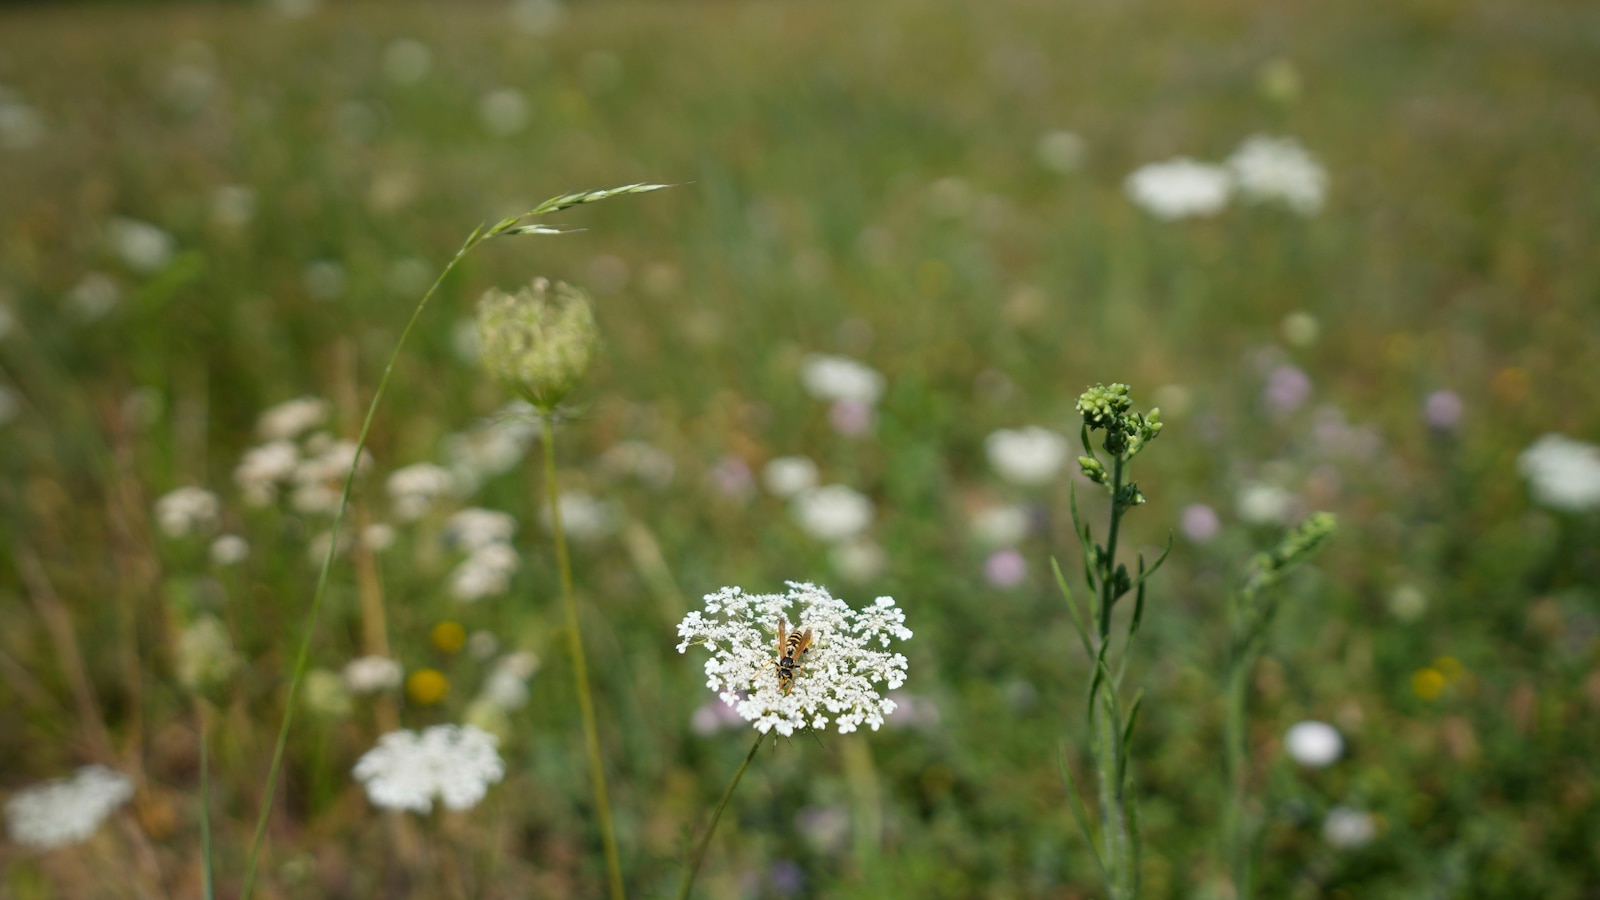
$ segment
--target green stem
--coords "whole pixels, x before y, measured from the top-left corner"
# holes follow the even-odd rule
[[[678,900],[686,900],[689,894],[712,836],[722,815],[746,769],[762,745],[765,735],[760,733],[743,762],[732,778],[714,811],[706,831],[695,850],[689,866],[680,885],[677,896]]]
[[[323,603],[341,528],[344,522],[360,461],[377,410],[404,345],[431,299],[461,259],[484,238],[481,227],[470,236],[446,266],[418,304],[392,351],[368,408],[356,444],[351,467],[346,476],[339,504],[330,532],[328,549],[323,560],[296,660],[258,818],[241,886],[240,900],[248,900],[252,892],[258,863],[299,693],[308,665],[310,650]]]
[[[573,660],[575,685],[583,726],[592,786],[607,865],[610,892],[613,900],[623,900],[625,895],[620,862],[603,768],[599,738],[581,634],[568,550],[561,516],[559,487],[556,476],[553,417],[546,412],[541,432],[544,451],[544,475],[547,489],[561,590],[566,614],[568,645]]]
[[[1120,492],[1123,484],[1124,462],[1120,456],[1114,458],[1111,491],[1112,503],[1106,548],[1106,557],[1101,575],[1101,612],[1099,626],[1101,641],[1109,640],[1112,606],[1115,600],[1114,589],[1115,561],[1119,537],[1120,523],[1124,510],[1119,500]]]
[[[1123,761],[1126,750],[1122,746],[1122,724],[1115,695],[1117,683],[1101,676],[1095,696],[1090,698],[1102,813],[1102,839],[1106,864],[1111,876],[1110,892],[1115,900],[1130,900],[1136,896],[1136,849],[1129,828]],[[1101,657],[1105,655],[1105,644],[1110,641],[1112,611],[1116,598],[1116,555],[1122,515],[1125,511],[1120,501],[1126,462],[1118,455],[1113,460],[1111,487],[1112,502],[1105,557],[1099,568],[1100,595],[1099,636]]]

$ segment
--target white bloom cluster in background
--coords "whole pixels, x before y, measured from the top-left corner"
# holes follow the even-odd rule
[[[1519,471],[1528,481],[1535,503],[1555,509],[1578,512],[1600,508],[1600,447],[1556,434],[1545,434],[1520,454],[1518,461]]]
[[[257,420],[257,432],[265,441],[293,440],[324,423],[328,413],[326,402],[317,397],[307,396],[283,402],[264,411]]]
[[[1068,439],[1057,433],[1035,425],[1019,429],[1000,429],[988,435],[985,441],[985,450],[990,464],[1002,479],[1018,486],[1035,487],[1047,484],[1057,477],[1066,461],[1069,449]]]
[[[126,776],[102,766],[92,765],[80,769],[71,779],[61,779],[25,789],[11,797],[5,808],[9,837],[15,844],[39,849],[52,849],[85,840],[92,836],[106,818],[134,794],[134,786]]]
[[[848,357],[824,354],[809,354],[802,360],[801,381],[806,392],[815,398],[828,401],[852,401],[869,405],[874,404],[881,398],[885,388],[885,379],[876,370]]]
[[[1131,200],[1157,218],[1169,221],[1193,217],[1213,216],[1223,211],[1234,193],[1251,202],[1278,204],[1303,216],[1316,215],[1324,206],[1328,180],[1326,169],[1294,138],[1254,135],[1246,138],[1222,166],[1181,157],[1140,167],[1125,179],[1124,189]]]
[[[163,269],[176,253],[176,242],[170,234],[153,224],[128,218],[117,218],[109,222],[106,229],[107,240],[111,250],[129,268],[142,273],[150,274]]]
[[[1323,206],[1327,187],[1327,172],[1295,139],[1255,135],[1246,139],[1226,161],[1236,190],[1245,199],[1260,202],[1278,202],[1297,213],[1309,216],[1320,212]]]
[[[1329,810],[1323,824],[1323,838],[1332,846],[1339,849],[1355,849],[1364,846],[1373,840],[1377,832],[1377,822],[1370,813],[1346,806],[1336,806]]]
[[[540,436],[542,426],[529,404],[519,400],[506,405],[494,416],[482,421],[467,431],[450,435],[444,439],[443,450],[446,466],[451,472],[461,493],[467,495],[474,493],[485,480],[511,470],[523,460],[533,441]]]
[[[817,465],[810,458],[800,455],[791,455],[773,458],[762,468],[762,483],[770,493],[781,498],[790,498],[817,485],[819,476]]]
[[[378,807],[429,813],[436,797],[448,810],[469,810],[485,797],[489,785],[503,780],[505,767],[496,749],[498,738],[474,726],[438,725],[419,733],[403,729],[380,736],[378,744],[361,757],[353,771],[354,778],[363,783],[370,801]]]
[[[1124,182],[1124,188],[1130,199],[1156,217],[1165,220],[1216,215],[1226,207],[1232,188],[1232,182],[1228,170],[1222,166],[1199,162],[1187,157],[1178,157],[1164,162],[1148,164],[1132,172]]]
[[[293,474],[294,488],[291,498],[291,505],[298,513],[332,515],[338,510],[345,480],[354,462],[359,475],[372,467],[372,456],[363,449],[358,458],[355,441],[337,440],[324,433],[317,433],[305,442],[304,453]]]
[[[343,675],[344,686],[353,694],[367,694],[395,688],[401,683],[403,671],[399,662],[386,657],[373,655],[362,657],[351,661],[344,666]]]
[[[188,486],[173,490],[157,499],[154,509],[157,526],[165,536],[175,539],[209,531],[215,526],[220,512],[220,501],[214,493],[198,487]]]
[[[559,496],[559,500],[563,531],[568,538],[579,543],[586,543],[598,540],[614,533],[620,524],[621,514],[615,504],[575,490],[563,490]],[[547,531],[553,531],[549,507],[545,504],[540,511],[541,523]]]
[[[800,527],[814,538],[828,542],[841,542],[856,537],[872,523],[875,510],[870,499],[863,494],[845,485],[834,484],[803,490],[793,497],[793,514]]]
[[[403,522],[415,521],[427,515],[438,498],[448,495],[454,491],[454,478],[448,470],[430,463],[418,463],[392,471],[386,482],[386,490],[390,497],[393,512],[396,519]]]
[[[520,560],[510,542],[516,528],[515,518],[506,513],[478,508],[467,508],[456,513],[446,523],[445,534],[453,544],[467,553],[467,557],[449,575],[450,593],[460,602],[472,602],[506,593],[510,589],[511,578],[520,566]]]
[[[774,730],[785,737],[805,728],[822,729],[834,721],[840,733],[850,733],[864,723],[877,731],[896,705],[884,695],[904,685],[908,662],[904,655],[888,650],[893,640],[909,640],[913,633],[904,626],[904,614],[890,597],[878,597],[872,606],[857,611],[814,584],[790,582],[784,594],[749,594],[734,586],[704,596],[704,610],[691,611],[678,626],[680,654],[693,645],[705,645],[712,655],[706,663],[707,685],[764,735]],[[791,631],[811,629],[814,638],[787,695],[780,690],[773,663],[777,656],[777,629],[780,618],[788,623]]]
[[[1298,763],[1309,768],[1325,768],[1338,760],[1343,753],[1344,743],[1342,736],[1334,726],[1320,721],[1306,720],[1291,726],[1285,734],[1284,743],[1288,755]]]

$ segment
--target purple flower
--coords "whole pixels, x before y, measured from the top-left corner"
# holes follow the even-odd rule
[[[1269,373],[1266,386],[1263,392],[1263,403],[1273,412],[1281,415],[1291,412],[1303,405],[1310,397],[1312,389],[1311,379],[1301,370],[1291,365],[1280,365]]]
[[[719,460],[709,473],[712,485],[724,496],[739,500],[747,499],[754,491],[754,479],[750,468],[741,458],[730,455]]]
[[[803,891],[805,880],[803,871],[797,863],[791,860],[778,860],[772,864],[768,874],[769,882],[775,894],[785,897],[798,895]]]
[[[1424,402],[1423,415],[1425,422],[1432,428],[1442,431],[1454,430],[1458,425],[1464,412],[1464,403],[1458,394],[1449,390],[1438,390],[1429,394]]]
[[[998,550],[989,556],[984,565],[984,577],[993,586],[1005,588],[1017,586],[1026,578],[1027,566],[1023,556],[1015,549]]]
[[[876,417],[874,407],[870,404],[857,399],[839,399],[832,404],[829,410],[829,420],[832,427],[837,433],[849,437],[859,437],[869,432],[875,423]]]
[[[1220,529],[1220,521],[1215,511],[1204,503],[1195,503],[1186,507],[1181,514],[1180,527],[1187,538],[1197,544],[1205,543],[1214,538]]]

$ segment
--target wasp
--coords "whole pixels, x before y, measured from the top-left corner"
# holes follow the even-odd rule
[[[784,618],[780,617],[777,630],[777,646],[779,657],[773,662],[776,668],[779,687],[783,694],[788,694],[792,689],[794,678],[800,667],[804,656],[809,650],[814,633],[809,628],[802,632],[798,630],[789,632]]]

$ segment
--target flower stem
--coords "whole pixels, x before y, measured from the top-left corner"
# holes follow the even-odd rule
[[[759,734],[746,757],[728,785],[715,810],[705,833],[697,846],[680,886],[677,896],[678,900],[686,900],[702,862],[712,836],[723,812],[731,798],[744,772],[759,750],[766,734]]]
[[[611,811],[603,769],[600,744],[582,640],[567,543],[561,518],[559,486],[556,477],[554,442],[554,419],[546,411],[541,432],[544,455],[544,478],[546,482],[561,590],[566,615],[568,643],[573,662],[575,687],[583,725],[591,782],[607,865],[610,892],[613,900],[623,900],[625,894]]]

